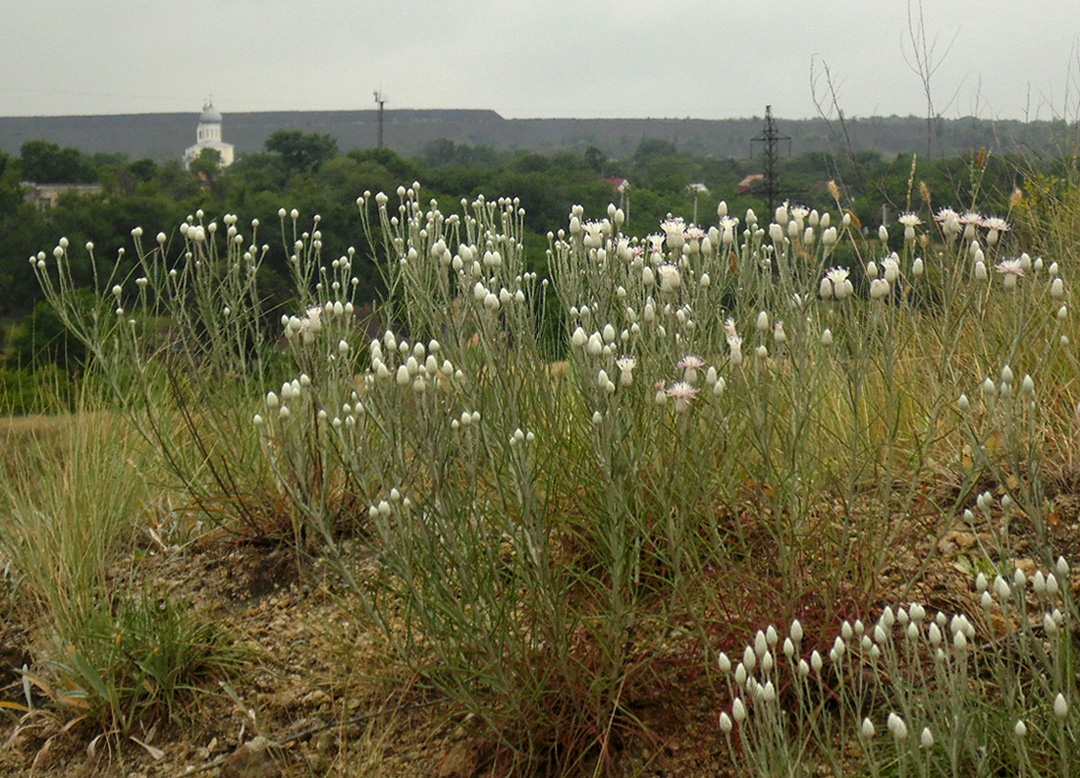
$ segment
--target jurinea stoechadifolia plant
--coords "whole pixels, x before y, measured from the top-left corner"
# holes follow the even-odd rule
[[[885,608],[875,624],[844,621],[839,634],[821,651],[809,647],[799,620],[793,621],[785,637],[770,625],[738,656],[718,655],[719,668],[731,702],[719,715],[719,728],[742,774],[757,776],[789,774],[806,761],[828,764],[834,775],[854,771],[870,775],[985,776],[1006,774],[1069,776],[1077,757],[1077,690],[1073,646],[1077,615],[1068,562],[1060,556],[1050,570],[1037,569],[1030,578],[1018,566],[1010,577],[977,575],[974,586],[983,610],[975,615],[932,613],[919,603]],[[828,716],[820,712],[826,702],[836,710]]]
[[[116,274],[105,279],[97,308],[85,313],[64,305],[72,285],[66,244],[32,261],[45,289],[90,348],[117,394],[153,419],[167,412],[149,402],[151,379],[163,373],[172,389],[169,412],[194,422],[203,463],[235,447],[244,457],[208,485],[237,496],[252,483],[284,494],[297,541],[328,552],[399,655],[490,726],[513,752],[524,738],[534,750],[603,742],[622,712],[620,688],[640,666],[625,649],[645,610],[673,618],[724,594],[703,584],[713,572],[765,555],[775,588],[792,604],[817,596],[827,609],[853,587],[869,600],[894,547],[928,503],[945,525],[960,518],[980,478],[1031,471],[1033,416],[1011,429],[1000,405],[984,413],[971,399],[990,369],[1020,371],[1021,417],[1041,398],[1039,376],[1075,359],[1067,349],[1067,289],[1056,264],[1009,254],[1008,221],[948,210],[900,216],[904,243],[893,252],[886,227],[867,240],[851,228],[850,217],[784,204],[764,224],[752,210],[737,218],[721,203],[709,228],[670,218],[644,240],[623,234],[624,215],[613,205],[597,220],[575,206],[567,229],[549,234],[548,281],[527,269],[523,250],[524,210],[516,199],[462,201],[460,213],[445,214],[414,186],[357,200],[387,291],[377,310],[381,333],[372,339],[357,315],[355,251],[325,264],[319,229],[299,233],[297,212],[280,212],[297,301],[274,335],[262,328],[256,277],[268,249],[242,237],[232,215],[220,229],[197,214],[183,225],[184,250],[171,267],[163,235],[151,250],[139,248],[132,311]],[[337,505],[368,505],[362,518],[380,552],[375,588],[337,545]],[[566,363],[548,363],[541,342],[549,283],[560,299]],[[187,405],[186,382],[206,388],[223,375],[241,375],[228,402],[201,412]],[[154,314],[185,322],[167,349],[140,325]],[[196,494],[210,494],[180,452],[161,444],[162,455]],[[922,488],[944,472],[961,488],[944,494]],[[1037,517],[1040,490],[1010,496]],[[269,366],[279,333],[286,347],[273,385]]]

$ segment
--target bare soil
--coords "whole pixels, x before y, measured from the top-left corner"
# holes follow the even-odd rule
[[[510,774],[477,725],[396,667],[377,636],[356,620],[356,610],[318,559],[301,561],[293,551],[216,538],[175,548],[148,540],[139,550],[139,561],[116,574],[133,586],[150,580],[222,622],[251,653],[241,674],[200,694],[181,718],[129,736],[99,737],[100,733],[57,717],[45,705],[26,716],[9,709],[0,729],[0,775],[144,777],[281,778],[288,776],[429,776],[461,778]],[[688,671],[682,691],[672,695],[670,685],[655,698],[639,692],[631,704],[652,737],[623,742],[608,769],[617,776],[710,776],[734,774],[716,722],[722,701],[716,690],[702,686],[702,674]],[[943,527],[937,516],[926,515],[897,548],[896,558],[880,583],[881,592],[900,586],[918,572],[920,582],[908,597],[947,611],[979,612],[971,588],[974,561],[985,558],[990,536],[973,526]],[[0,618],[0,702],[25,704],[21,677],[10,669],[30,664],[36,646],[19,613],[6,606]],[[1069,489],[1057,495],[1051,542],[1057,551],[1074,560],[1080,558],[1079,502]],[[1027,547],[1022,522],[1017,522],[1016,549]],[[1034,570],[1035,560],[1018,555],[1011,563]],[[586,761],[581,772],[591,774],[597,765]],[[0,603],[13,600],[8,590],[0,595]],[[701,646],[681,647],[688,657]],[[714,647],[738,652],[742,645]]]

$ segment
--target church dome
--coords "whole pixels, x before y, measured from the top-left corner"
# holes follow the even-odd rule
[[[222,123],[222,115],[213,107],[212,102],[208,101],[205,105],[200,116],[200,123],[215,123],[219,124]]]

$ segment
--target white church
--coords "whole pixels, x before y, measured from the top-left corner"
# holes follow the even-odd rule
[[[234,160],[234,145],[222,141],[222,115],[213,107],[212,100],[208,99],[203,108],[197,128],[197,135],[196,144],[186,149],[183,159],[185,168],[190,168],[191,163],[207,149],[213,149],[219,153],[222,167],[226,167],[232,164]]]

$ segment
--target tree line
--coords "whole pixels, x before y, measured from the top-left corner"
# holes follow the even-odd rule
[[[741,159],[704,157],[682,150],[669,140],[643,139],[632,155],[614,160],[594,146],[583,152],[497,152],[491,148],[440,140],[428,144],[421,155],[407,159],[385,148],[340,152],[333,137],[282,129],[270,136],[261,152],[244,155],[226,169],[213,154],[203,154],[187,171],[179,161],[130,160],[117,154],[89,154],[39,139],[25,143],[17,156],[0,153],[0,343],[7,366],[28,366],[36,362],[70,362],[78,347],[64,339],[44,308],[26,258],[40,250],[49,251],[61,235],[76,247],[92,240],[98,257],[112,257],[129,244],[133,226],[177,239],[180,222],[200,208],[212,219],[228,213],[261,220],[266,242],[277,249],[277,212],[280,207],[322,217],[324,255],[330,259],[345,253],[350,245],[366,250],[355,200],[363,191],[393,191],[400,185],[420,181],[426,193],[447,205],[478,195],[519,197],[526,210],[527,250],[535,269],[542,272],[548,232],[564,227],[572,204],[584,204],[586,215],[602,219],[610,202],[628,211],[627,233],[643,236],[654,232],[669,212],[708,226],[716,222],[717,201],[726,200],[730,213],[741,216],[748,207],[764,212],[760,190],[740,191],[739,183],[761,170],[761,156]],[[963,157],[923,162],[906,153],[887,158],[872,151],[830,154],[815,152],[780,160],[781,192],[792,201],[821,210],[837,210],[828,183],[835,180],[843,194],[842,207],[872,229],[900,212],[921,206],[920,182],[938,205],[966,207],[977,200],[980,208],[1005,212],[1010,195],[1035,171],[1030,160],[986,154],[985,150]],[[26,198],[25,184],[98,184],[101,191],[63,193],[55,207],[43,208]],[[266,291],[272,305],[288,305],[284,251],[272,251]],[[361,299],[376,299],[380,291],[374,263],[361,263]],[[1046,170],[1070,162],[1059,158],[1038,163]],[[615,187],[622,179],[630,185],[620,192]],[[89,267],[81,279],[89,283]]]

